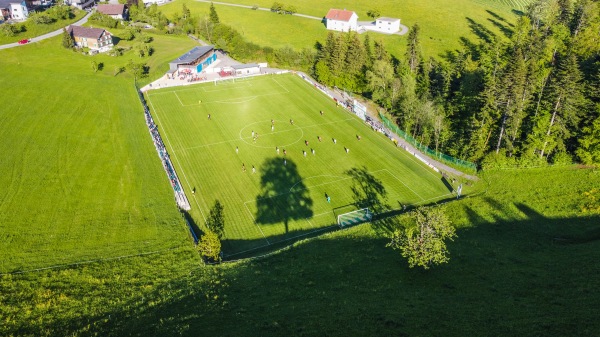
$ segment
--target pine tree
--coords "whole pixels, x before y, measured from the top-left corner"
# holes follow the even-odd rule
[[[66,28],[63,28],[62,44],[64,48],[65,48],[69,49],[73,47],[74,43],[74,41],[71,35],[67,30]]]
[[[568,54],[560,62],[557,70],[550,85],[550,90],[548,104],[551,104],[548,110],[550,113],[550,119],[548,123],[548,128],[543,138],[543,143],[540,150],[540,159],[547,152],[551,151],[554,146],[561,146],[566,138],[570,136],[569,127],[578,121],[578,108],[583,105],[584,98],[579,88],[582,80],[582,75],[577,61],[577,57],[573,54]]]
[[[383,43],[381,40],[376,40],[374,43],[374,60],[378,60],[388,62],[390,58],[388,53],[387,52]]]
[[[187,7],[185,3],[182,6],[182,18],[185,20],[187,20],[191,15],[189,8]]]
[[[220,21],[219,22],[219,17],[217,13],[213,3],[211,2],[209,13],[209,17],[211,22],[214,24],[218,24]]]
[[[408,44],[406,54],[406,59],[408,63],[410,70],[414,75],[417,71],[422,58],[421,52],[421,48],[419,38],[420,29],[419,24],[415,23],[409,32],[408,39]]]

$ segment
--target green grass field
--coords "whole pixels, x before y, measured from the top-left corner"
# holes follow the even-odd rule
[[[19,26],[24,25],[24,31],[18,33],[13,36],[0,35],[0,44],[6,44],[19,41],[20,40],[34,37],[42,35],[62,28],[81,19],[88,13],[77,9],[73,9],[74,16],[72,19],[60,20],[54,22],[50,24],[35,24],[31,19],[21,23],[16,24]]]
[[[404,151],[398,148],[383,135],[373,131],[358,118],[339,107],[329,98],[296,75],[263,76],[238,80],[150,91],[148,95],[151,108],[191,203],[193,219],[200,225],[216,199],[225,204],[226,220],[224,251],[229,255],[315,233],[336,224],[337,215],[366,207],[377,199],[383,204],[378,210],[400,209],[404,205],[431,203],[451,195],[441,180],[441,176]],[[331,203],[326,202],[325,194],[330,195]],[[254,141],[252,132],[259,135]],[[271,131],[271,119],[275,124]],[[256,173],[251,172],[254,165]],[[196,194],[190,193],[195,188]]]
[[[113,77],[113,67],[125,65],[130,57],[86,56],[61,48],[60,36],[42,42],[0,52],[0,89],[5,99],[0,110],[0,213],[0,272],[25,270],[167,249],[189,243],[184,223],[174,204],[169,182],[160,164],[144,122],[143,111],[133,86],[133,77],[126,73]],[[172,59],[186,51],[190,43],[188,38],[167,38],[155,42],[156,60]],[[103,70],[95,73],[90,66],[92,60],[103,63]]]
[[[408,0],[404,1],[382,0],[375,3],[366,1],[309,0],[300,2],[279,1],[286,5],[294,5],[299,13],[323,18],[330,8],[344,8],[357,12],[360,21],[370,21],[366,11],[377,8],[383,16],[400,18],[402,24],[411,27],[416,23],[420,24],[422,49],[425,56],[439,57],[449,50],[461,48],[461,38],[465,38],[473,42],[477,41],[477,31],[483,27],[501,38],[511,31],[517,16],[513,10],[521,11],[531,0],[456,0],[450,1],[438,0],[430,1]],[[317,41],[324,43],[328,32],[324,24],[316,20],[249,9],[215,4],[216,9],[222,22],[235,28],[247,39],[259,45],[276,48],[288,46],[298,49],[313,48]],[[208,15],[210,4],[191,0],[179,0],[161,7],[161,11],[170,16],[181,12],[183,2],[192,11],[192,15],[203,17]],[[404,57],[406,42],[406,36],[369,33],[372,40],[382,40],[389,52],[400,59]],[[246,4],[250,6],[255,5],[269,9],[274,2],[270,0],[227,0],[222,2]]]

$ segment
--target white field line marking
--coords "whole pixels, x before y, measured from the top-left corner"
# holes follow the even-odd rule
[[[238,138],[212,143],[184,148],[182,148],[176,151],[182,151],[200,148],[207,147],[215,145],[219,145],[225,143],[233,142],[242,139],[242,140],[246,139],[250,139],[253,137],[244,137],[246,138],[241,137],[241,130],[240,133],[240,137]],[[339,123],[341,121],[336,121],[334,122],[330,122],[310,125],[299,128],[301,130],[314,127],[323,125]],[[295,129],[289,129],[291,130],[277,131],[268,134],[273,134],[294,131],[292,130],[297,130]],[[343,121],[353,120],[355,118],[347,118],[349,119],[340,120]]]
[[[179,101],[182,106],[185,106],[178,95],[177,96],[177,92],[173,92]]]
[[[223,91],[230,90],[229,88],[219,88],[224,85],[220,85],[222,86],[217,86],[216,90],[214,86],[207,87],[203,87],[201,88],[203,92],[208,93]],[[247,82],[243,82],[235,86],[238,87],[251,87],[252,85],[252,84]],[[212,89],[207,89],[210,88]]]
[[[397,180],[412,192],[418,197],[422,199],[422,200],[426,200],[425,199],[407,185],[400,179],[387,169],[382,169],[388,172],[391,176]]]
[[[279,86],[285,90],[285,93],[289,93],[290,91],[276,80],[277,79],[273,78],[273,81],[277,83]]]
[[[269,246],[271,244],[267,238],[266,237],[264,233],[261,228],[256,221],[256,220],[252,214],[252,213],[248,207],[246,203],[244,203],[244,205],[246,209],[250,215],[252,219],[254,224],[256,225],[263,236],[263,237],[266,241]]]
[[[233,99],[229,101],[218,101],[208,102],[206,103],[210,103],[229,104],[237,104],[249,102],[259,97],[257,96],[248,96],[247,99],[243,100],[236,100],[234,101]]]
[[[192,189],[192,187],[182,166],[180,165],[179,160],[173,147],[166,131],[166,127],[163,127],[162,133],[163,133],[166,140],[173,153],[173,157],[177,163],[190,190]],[[151,100],[149,96],[148,99],[156,116],[158,122],[162,125],[164,125],[160,120],[159,114],[157,109],[155,109]],[[202,215],[205,222],[206,222],[206,216],[205,216],[203,211],[199,204],[195,194],[193,194],[195,202]]]
[[[309,223],[310,227],[315,228],[317,228],[311,223],[310,219],[306,219],[307,222]]]
[[[330,177],[339,178],[333,181],[335,181],[344,180],[349,178],[342,178],[341,176],[337,175],[317,175],[315,176],[308,177],[300,180],[290,187],[289,192],[292,192],[292,189],[298,184],[306,180],[307,180],[319,177]]]

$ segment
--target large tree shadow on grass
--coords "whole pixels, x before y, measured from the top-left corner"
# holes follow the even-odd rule
[[[288,159],[284,163],[284,159],[275,157],[266,160],[259,169],[261,176],[261,189],[259,194],[256,198],[256,222],[260,224],[272,224],[283,223],[285,227],[285,233],[289,233],[289,222],[295,220],[312,218],[313,214],[312,208],[313,202],[307,189],[298,171],[297,165],[292,160]]]
[[[382,182],[374,176],[364,167],[355,167],[345,172],[352,180],[352,184],[351,189],[353,197],[353,204],[359,209],[368,207],[370,211],[375,214],[372,221],[374,228],[378,231],[390,232],[396,227],[397,219],[388,215],[392,209],[388,203],[387,192]]]

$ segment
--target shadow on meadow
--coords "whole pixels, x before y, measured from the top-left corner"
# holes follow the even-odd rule
[[[287,335],[370,336],[393,335],[495,336],[502,335],[534,336],[549,335],[593,336],[600,328],[596,310],[600,305],[597,289],[600,285],[599,271],[600,241],[581,240],[589,233],[596,233],[600,217],[548,218],[523,203],[500,205],[495,200],[481,198],[477,210],[463,202],[457,205],[472,226],[458,229],[458,239],[449,244],[450,262],[427,271],[409,268],[398,252],[384,246],[389,241],[365,225],[297,244],[268,257],[237,264],[201,268],[185,276],[155,287],[155,291],[141,300],[136,297],[126,300],[100,317],[83,315],[74,321],[60,322],[49,330],[65,332],[88,325],[90,334],[111,335],[246,335],[276,336]],[[498,213],[493,221],[486,220],[488,213],[480,214],[479,207],[496,209]],[[556,238],[580,238],[568,244],[557,242]]]
[[[283,223],[286,234],[290,231],[289,226],[289,222],[295,220],[308,219],[313,216],[313,201],[310,196],[309,192],[300,175],[297,166],[293,160],[289,158],[268,158],[262,165],[259,170],[261,177],[260,183],[261,187],[259,195],[256,198],[256,204],[257,212],[255,216],[257,224],[276,224]],[[290,184],[295,183],[290,189]]]

